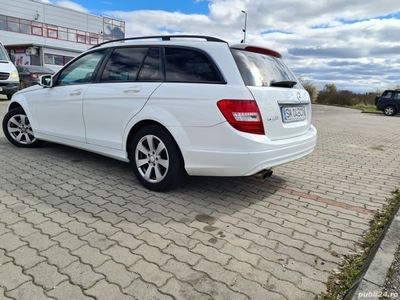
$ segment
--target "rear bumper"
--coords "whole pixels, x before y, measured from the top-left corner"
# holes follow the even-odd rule
[[[270,168],[301,158],[311,153],[315,149],[317,138],[317,131],[314,126],[310,126],[309,130],[305,133],[299,136],[280,140],[268,141],[263,140],[243,141],[242,145],[235,147],[242,150],[242,151],[237,151],[232,150],[232,146],[226,145],[226,151],[208,150],[196,150],[192,149],[184,152],[185,164],[185,168],[189,175],[210,176],[249,176]],[[243,151],[244,149],[248,149],[248,151]]]
[[[17,82],[14,82],[10,83],[0,83],[0,94],[13,94],[18,91],[19,87],[19,83]]]

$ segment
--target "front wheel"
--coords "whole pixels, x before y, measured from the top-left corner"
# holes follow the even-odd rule
[[[151,125],[143,128],[138,131],[133,140],[130,149],[130,159],[135,174],[141,184],[151,190],[160,191],[170,189],[177,186],[181,182],[185,175],[183,159],[180,151],[176,143],[168,131],[161,127],[156,125]]]
[[[28,118],[25,112],[22,108],[16,108],[9,111],[4,117],[2,125],[4,134],[9,141],[13,144],[18,147],[30,148],[38,146],[43,143],[35,137],[30,123]]]
[[[394,107],[390,105],[388,107],[387,105],[384,109],[384,111],[383,111],[386,116],[392,116],[396,114],[396,110],[395,107]]]

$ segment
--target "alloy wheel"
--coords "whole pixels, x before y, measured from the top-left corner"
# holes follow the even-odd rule
[[[163,180],[167,174],[169,167],[169,158],[168,151],[164,143],[157,136],[153,135],[144,135],[139,141],[136,146],[135,153],[135,158],[136,166],[141,176],[147,181],[153,183],[157,183]]]
[[[26,145],[32,144],[36,139],[33,133],[29,120],[26,115],[22,114],[16,114],[10,118],[7,124],[7,130],[10,135],[13,139],[15,141],[18,143]]]
[[[394,108],[390,106],[388,107],[386,107],[385,110],[385,114],[390,116],[391,115],[395,114],[394,113]]]

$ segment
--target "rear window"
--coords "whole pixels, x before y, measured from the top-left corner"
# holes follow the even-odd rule
[[[111,82],[114,81],[136,81],[138,73],[145,57],[148,51],[148,48],[143,48],[126,47],[122,48],[116,48],[113,52],[108,61],[102,74],[101,81]]]
[[[221,83],[223,82],[216,68],[206,55],[196,50],[180,48],[173,48],[167,47],[165,50],[165,63],[166,81],[173,82],[182,82],[205,83]]]
[[[271,82],[290,81],[298,82],[298,80],[281,59],[267,55],[238,49],[231,49],[234,58],[246,86],[257,86],[259,87],[270,86]],[[294,86],[294,88],[301,88],[301,86],[299,83]]]

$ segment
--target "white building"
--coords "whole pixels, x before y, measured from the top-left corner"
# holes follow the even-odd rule
[[[67,62],[78,54],[92,46],[107,40],[115,39],[124,37],[125,27],[125,22],[101,16],[97,16],[46,3],[39,0],[0,0],[0,41],[5,47],[16,65],[23,64],[42,65],[57,71]]]

